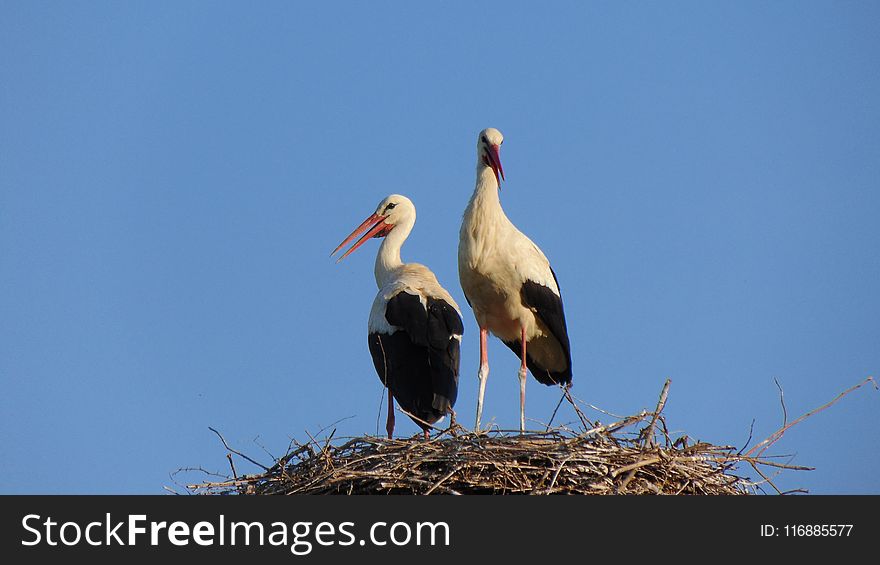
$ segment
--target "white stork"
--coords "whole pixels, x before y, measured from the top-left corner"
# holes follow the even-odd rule
[[[498,129],[487,128],[478,135],[477,150],[476,186],[463,216],[458,252],[460,282],[480,329],[480,349],[479,390],[475,428],[480,427],[485,386],[489,371],[487,351],[488,331],[500,338],[522,360],[518,375],[520,385],[520,430],[525,430],[525,393],[527,369],[542,384],[569,386],[572,380],[570,345],[558,281],[544,253],[511,223],[502,209],[499,198],[500,181],[505,178],[498,151],[504,138]]]
[[[431,425],[437,423],[447,414],[452,414],[457,395],[461,339],[463,328],[460,311],[452,297],[439,283],[433,272],[420,263],[402,263],[400,249],[415,224],[416,211],[412,202],[403,195],[390,195],[381,201],[376,210],[333,251],[332,255],[364,231],[364,235],[336,261],[344,259],[371,237],[385,238],[378,250],[374,271],[379,291],[373,303],[368,324],[368,342],[374,365],[381,381],[389,389],[386,431],[390,440],[394,427],[394,398],[408,415],[421,427],[427,439]]]

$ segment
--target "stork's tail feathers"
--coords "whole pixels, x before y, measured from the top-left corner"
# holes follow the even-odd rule
[[[549,386],[562,385],[568,387],[572,384],[572,374],[570,362],[564,371],[550,371],[538,364],[527,351],[527,356],[526,363],[529,370],[536,380],[542,384]],[[521,353],[522,347],[520,340],[504,341],[502,342],[509,348],[521,359]]]

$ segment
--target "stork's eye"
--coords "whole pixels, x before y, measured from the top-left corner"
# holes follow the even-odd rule
[[[395,208],[397,204],[392,202],[387,205],[385,210],[387,212]]]
[[[488,140],[486,136],[484,135],[481,136],[481,141],[484,143],[488,143]]]

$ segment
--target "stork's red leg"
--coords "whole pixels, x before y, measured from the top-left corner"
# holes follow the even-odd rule
[[[476,418],[475,431],[479,431],[482,413],[486,381],[488,377],[489,371],[487,347],[488,335],[488,329],[480,327],[480,367],[478,375],[479,381],[479,385],[478,400]]]
[[[394,410],[393,398],[390,389],[387,389],[388,397],[388,406],[386,428],[387,433],[389,439],[392,439],[395,421]]]
[[[525,408],[525,395],[527,372],[527,365],[526,361],[527,357],[527,349],[526,332],[525,327],[521,327],[521,366],[519,370],[518,376],[520,383],[520,429],[521,433],[525,431],[525,418],[524,414]]]

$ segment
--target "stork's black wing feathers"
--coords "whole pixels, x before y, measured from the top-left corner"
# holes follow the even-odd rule
[[[563,304],[561,296],[554,293],[549,287],[530,281],[526,281],[521,290],[521,298],[524,305],[537,310],[537,314],[560,343],[570,359],[570,342],[568,336]],[[551,272],[559,289],[559,283],[555,273],[551,268]]]
[[[461,318],[457,311],[445,300],[429,298],[427,312],[427,330],[429,358],[434,396],[432,404],[435,409],[445,413],[449,411],[456,401],[460,358],[460,339],[453,336],[462,336],[464,328]]]
[[[437,299],[428,299],[428,306],[427,329],[428,340],[432,347],[440,348],[444,348],[451,335],[463,335],[463,323],[457,311],[449,304],[445,300]]]
[[[401,291],[386,303],[385,318],[393,326],[400,329],[391,334],[372,333],[369,337],[370,349],[377,372],[403,409],[428,423],[433,423],[450,411],[456,400],[460,357],[458,336],[463,333],[463,324],[456,310],[443,299],[428,298],[426,308],[418,296]]]
[[[561,296],[556,294],[547,286],[528,280],[521,286],[521,300],[524,305],[535,310],[535,314],[541,320],[558,342],[566,356],[567,368],[563,371],[552,372],[540,366],[527,354],[527,364],[534,377],[544,384],[568,384],[572,381],[570,343]],[[517,340],[506,344],[519,356],[521,353],[521,343]],[[551,267],[551,272],[559,288],[558,280]]]
[[[427,346],[427,321],[426,310],[418,296],[402,291],[397,294],[386,303],[385,318],[391,325],[404,329],[409,335],[412,342],[418,345]]]

